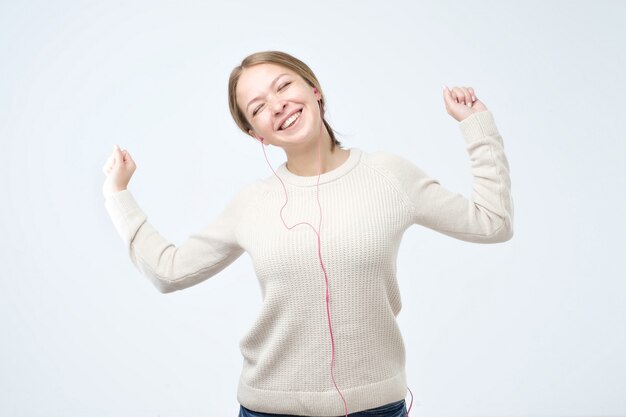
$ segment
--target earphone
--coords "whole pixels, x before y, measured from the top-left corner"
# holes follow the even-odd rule
[[[319,168],[316,186],[316,197],[319,209],[319,224],[317,229],[308,222],[300,222],[288,227],[285,221],[282,213],[288,202],[288,197],[286,187],[282,179],[279,177],[269,161],[264,146],[264,137],[258,137],[267,163],[270,168],[281,184],[283,188],[285,196],[285,202],[280,210],[279,215],[285,227],[290,230],[299,225],[307,225],[312,228],[317,238],[318,250],[318,256],[325,280],[326,290],[325,298],[328,324],[331,342],[331,356],[330,373],[334,386],[342,400],[344,406],[345,416],[348,417],[348,412],[346,400],[341,391],[337,385],[334,375],[334,367],[335,345],[332,328],[329,303],[330,299],[328,275],[322,259],[321,248],[321,238],[320,234],[322,219],[322,210],[319,198],[319,182],[321,174],[321,134],[318,140],[318,166]],[[406,414],[408,417],[413,403],[413,395],[408,385],[407,388],[411,394],[411,402]],[[317,101],[320,105],[320,116],[323,120],[322,114],[323,110],[321,104],[321,98]],[[314,93],[318,92],[317,88],[313,88]],[[324,124],[320,124],[320,133]]]
[[[317,237],[318,251],[318,256],[320,261],[320,265],[324,274],[326,287],[326,293],[325,297],[326,303],[327,316],[331,342],[331,359],[330,372],[333,383],[343,402],[346,416],[348,416],[347,405],[345,398],[337,385],[333,372],[334,366],[335,347],[330,314],[330,296],[328,282],[328,277],[325,266],[322,259],[321,250],[321,240],[320,233],[322,218],[322,214],[321,205],[319,199],[319,181],[321,174],[321,139],[318,142],[318,165],[320,170],[318,174],[316,196],[319,209],[319,224],[317,229],[308,222],[303,222],[297,223],[291,226],[287,225],[282,215],[282,213],[288,202],[288,197],[285,185],[281,178],[277,174],[270,164],[263,146],[263,150],[265,158],[273,173],[279,180],[282,185],[285,195],[285,202],[281,208],[279,213],[281,220],[286,228],[290,230],[297,226],[302,224],[310,226],[313,230]],[[261,146],[265,138],[260,137]]]

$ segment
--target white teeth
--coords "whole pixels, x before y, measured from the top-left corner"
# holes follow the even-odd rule
[[[285,129],[292,125],[299,116],[300,116],[301,112],[302,111],[298,111],[298,112],[294,114],[290,117],[281,125],[281,129]]]

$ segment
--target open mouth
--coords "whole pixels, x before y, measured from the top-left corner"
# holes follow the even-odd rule
[[[299,119],[300,115],[301,117],[302,110],[299,110],[288,118],[285,121],[279,128],[278,130],[287,130],[296,124]]]

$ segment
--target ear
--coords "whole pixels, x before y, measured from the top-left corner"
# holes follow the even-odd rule
[[[248,130],[248,134],[256,140],[262,143],[267,146],[268,144],[263,141],[265,140],[261,137],[256,135],[253,130]]]
[[[321,94],[318,90],[317,88],[313,87],[313,91],[317,99],[317,101],[320,101],[322,99],[322,95]]]

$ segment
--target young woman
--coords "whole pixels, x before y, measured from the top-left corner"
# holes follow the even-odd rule
[[[262,289],[263,305],[255,323],[239,344],[244,360],[237,396],[240,406],[240,416],[408,416],[404,399],[407,393],[404,344],[396,319],[401,307],[395,262],[402,234],[415,223],[459,239],[481,243],[504,242],[512,237],[513,205],[510,190],[509,167],[493,117],[471,87],[444,88],[443,97],[447,112],[458,122],[467,146],[474,178],[472,199],[447,190],[405,158],[386,152],[369,152],[356,148],[344,149],[324,117],[325,101],[321,86],[310,68],[294,56],[271,50],[250,55],[232,71],[229,83],[229,105],[236,124],[265,150],[265,145],[283,148],[287,159],[271,176],[253,183],[241,190],[217,219],[203,230],[189,236],[186,242],[177,248],[155,230],[127,187],[136,166],[129,152],[116,147],[103,168],[107,177],[103,187],[105,206],[136,267],[164,294],[195,285],[220,272],[246,251],[250,255]],[[412,129],[412,134],[419,136],[419,129]]]

